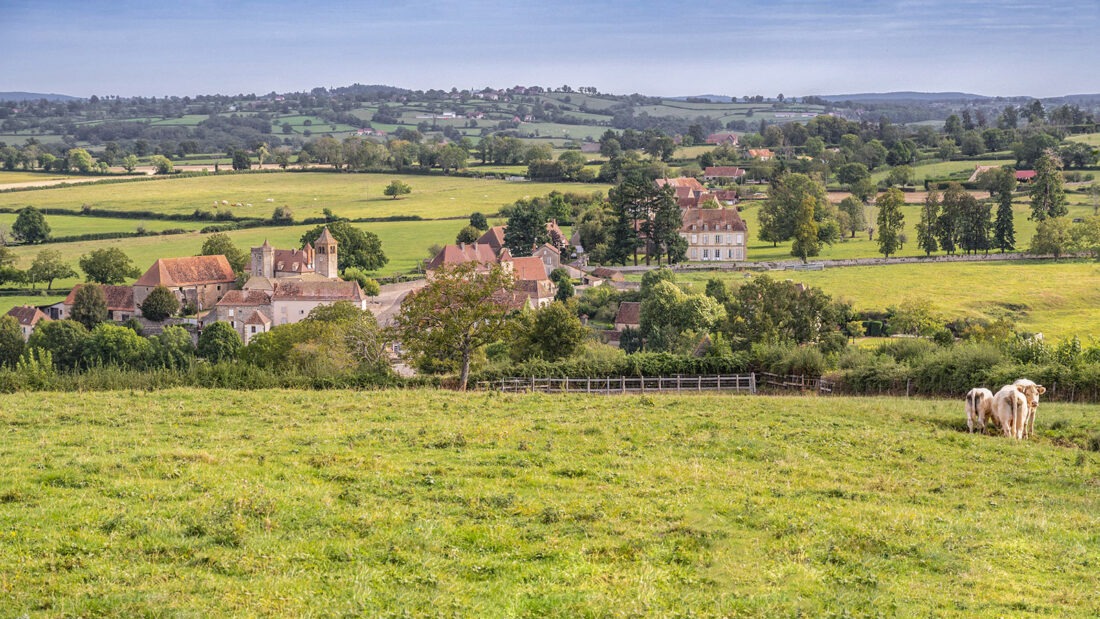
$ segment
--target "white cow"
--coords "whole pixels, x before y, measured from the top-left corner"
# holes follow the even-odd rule
[[[981,388],[973,388],[966,395],[966,403],[965,408],[967,416],[967,425],[971,434],[977,429],[979,432],[983,432],[985,428],[986,419],[990,417],[992,409],[993,394],[989,389]]]
[[[1019,379],[1012,384],[1023,388],[1023,392],[1028,402],[1028,410],[1025,421],[1019,430],[1023,438],[1028,438],[1034,434],[1034,422],[1039,402],[1039,396],[1045,393],[1046,389],[1042,386],[1037,384],[1029,379]]]
[[[1028,402],[1024,393],[1025,387],[1017,385],[1004,385],[993,397],[991,408],[991,416],[999,423],[1006,437],[1022,438],[1021,426],[1025,423],[1028,412]]]

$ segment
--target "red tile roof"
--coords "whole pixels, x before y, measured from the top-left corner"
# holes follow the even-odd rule
[[[45,313],[36,307],[30,306],[21,306],[11,308],[6,315],[13,316],[22,326],[33,327],[41,320],[49,320]]]
[[[215,255],[211,256],[200,256],[158,259],[133,285],[153,287],[157,285],[164,285],[168,287],[178,287],[233,282],[237,279],[224,255]]]
[[[735,166],[709,166],[705,168],[704,177],[727,178],[737,178],[745,175],[745,170]]]
[[[724,143],[739,144],[739,138],[736,133],[728,132],[716,132],[707,136],[706,143],[711,144],[720,144]]]
[[[537,257],[521,257],[513,259],[514,270],[515,276],[518,281],[544,281],[548,280],[544,265],[541,259]]]
[[[489,244],[479,243],[475,244],[463,244],[459,245],[451,244],[446,246],[430,261],[424,266],[428,270],[433,270],[445,265],[452,266],[469,262],[476,262],[480,265],[489,265],[498,263],[497,251]]]
[[[256,306],[267,305],[271,303],[271,296],[269,292],[261,290],[230,290],[217,303],[218,306]]]
[[[107,285],[100,285],[106,298],[108,310],[134,311],[135,307],[133,287],[129,286]],[[68,306],[74,305],[76,293],[84,284],[77,284],[71,291],[66,298],[63,303]]]
[[[618,309],[614,322],[616,325],[621,324],[632,326],[640,325],[640,302],[621,302]]]
[[[774,153],[769,149],[749,149],[748,153],[750,157],[754,158],[769,159],[774,157]]]
[[[700,191],[704,191],[705,187],[696,179],[692,177],[679,177],[677,178],[666,178],[656,179],[656,183],[660,188],[666,185],[670,185],[674,187],[686,187],[693,190]]]
[[[504,246],[504,241],[505,237],[504,230],[505,226],[494,226],[487,231],[477,240],[477,244],[485,244],[491,246],[495,252],[500,251]]]
[[[245,320],[244,324],[248,325],[250,324],[271,325],[271,320],[263,312],[256,310]]]
[[[710,231],[726,231],[728,226],[728,230],[746,232],[747,228],[735,207],[728,208],[708,209],[691,208],[681,212],[683,224],[681,231],[689,233],[702,231],[705,224]],[[696,229],[692,230],[692,225],[696,225]]]
[[[1015,177],[1017,181],[1025,181],[1030,180],[1036,176],[1036,171],[1032,170],[1019,170],[1015,172]]]
[[[332,280],[326,281],[297,281],[275,280],[272,296],[273,300],[295,300],[336,301],[345,300],[359,303],[365,299],[362,290],[357,282]]]
[[[304,249],[297,250],[277,249],[274,252],[274,271],[279,272],[301,273],[313,271],[307,251]]]

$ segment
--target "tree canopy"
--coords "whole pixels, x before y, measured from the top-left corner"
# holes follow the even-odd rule
[[[12,225],[12,235],[17,241],[27,244],[36,244],[41,243],[49,239],[51,230],[42,212],[31,206],[27,206],[19,211],[15,221]]]
[[[326,226],[338,244],[338,268],[342,270],[352,266],[360,268],[366,271],[376,271],[386,265],[390,261],[383,252],[381,242],[377,235],[371,232],[363,230],[346,221],[333,221],[326,224],[320,225],[308,231],[300,237],[300,242],[303,246],[307,243],[315,243]]]
[[[132,260],[118,247],[107,247],[93,250],[79,258],[79,266],[85,273],[87,281],[112,285],[121,284],[130,279],[138,277],[141,273],[139,269],[133,265]]]

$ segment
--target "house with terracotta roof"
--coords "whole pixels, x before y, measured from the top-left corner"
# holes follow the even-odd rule
[[[101,285],[107,304],[108,320],[119,322],[125,322],[139,313],[135,300],[135,294],[133,286],[109,285]],[[77,292],[82,288],[84,284],[77,284],[70,292],[64,300],[51,306],[47,309],[49,318],[56,320],[70,319]]]
[[[19,325],[24,340],[29,339],[30,335],[41,320],[50,321],[49,317],[37,307],[31,306],[18,306],[8,310],[7,315],[15,318]]]
[[[1036,171],[1032,170],[1016,170],[1015,175],[1017,182],[1023,183],[1031,183],[1034,179],[1036,175]]]
[[[493,226],[482,235],[476,242],[478,245],[489,245],[495,254],[505,248],[505,226]]]
[[[707,144],[737,146],[739,143],[739,137],[736,133],[730,132],[715,132],[707,136],[705,140]]]
[[[620,332],[627,328],[640,329],[640,302],[627,302],[625,301],[620,303],[618,310],[614,319],[614,327],[615,331]]]
[[[707,166],[704,171],[704,180],[709,181],[723,181],[727,182],[734,181],[738,181],[744,178],[746,171],[740,167],[734,166]]]
[[[759,159],[762,161],[768,161],[774,158],[774,153],[769,149],[749,149],[748,152],[749,157],[755,159]]]
[[[162,285],[174,292],[183,305],[192,305],[199,311],[211,308],[229,291],[237,288],[236,277],[225,256],[220,255],[158,259],[133,285],[133,298],[135,305],[139,307],[152,290],[158,285]]]
[[[561,267],[561,253],[555,246],[545,242],[544,244],[532,252],[532,256],[539,258],[543,263],[548,274],[555,269]]]
[[[727,260],[741,261],[746,259],[747,235],[747,228],[736,207],[713,209],[685,209],[681,212],[683,223],[679,235],[688,242],[687,259],[694,261],[699,260],[704,261]]]
[[[553,302],[556,292],[556,288],[549,278],[542,259],[535,256],[515,258],[512,260],[513,270],[516,280],[516,290],[523,293],[527,296],[530,307],[537,309],[545,306]]]

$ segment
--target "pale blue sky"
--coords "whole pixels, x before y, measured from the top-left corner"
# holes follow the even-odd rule
[[[284,92],[327,86],[380,83],[417,89],[503,87],[513,85],[594,86],[605,92],[662,95],[720,94],[773,96],[906,90],[975,92],[979,94],[1048,96],[1100,92],[1100,0],[1035,3],[1027,0],[894,0],[834,1],[782,0],[665,2],[477,0],[385,2],[206,0],[183,2],[0,0],[0,91],[50,92],[80,96],[117,94],[147,96]]]

